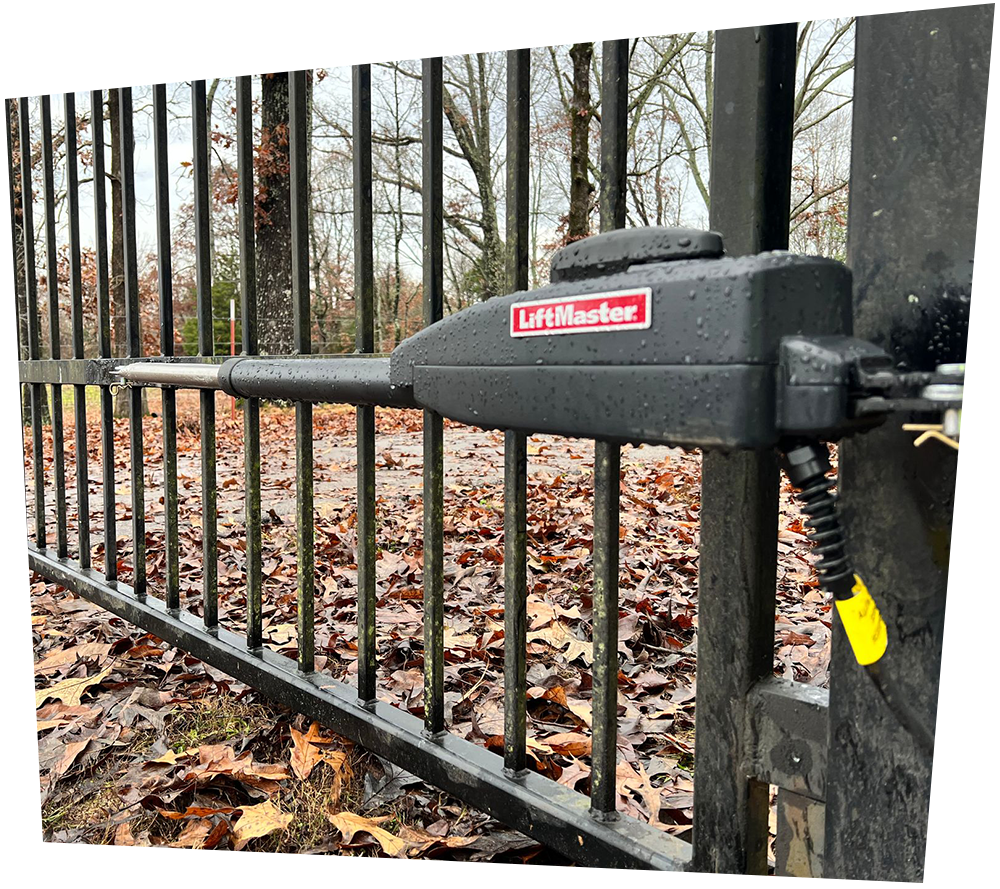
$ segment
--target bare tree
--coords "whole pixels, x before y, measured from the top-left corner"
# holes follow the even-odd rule
[[[255,255],[257,277],[258,327],[259,347],[263,354],[289,354],[293,348],[292,284],[291,275],[291,229],[288,74],[283,72],[263,75],[261,79],[261,141],[258,152],[257,179],[258,198]]]
[[[674,157],[682,162],[697,192],[706,215],[710,197],[708,174],[711,165],[712,103],[714,84],[714,35],[710,33],[642,39],[639,53],[633,51],[633,66],[641,68],[632,91],[630,145],[639,160],[640,129],[651,119],[664,130],[655,140],[659,149],[659,160],[651,165],[647,157],[644,173],[660,176]],[[794,149],[798,186],[793,188],[792,227],[816,232],[815,227],[803,223],[830,208],[832,218],[840,216],[839,205],[847,186],[846,158],[839,159],[835,172],[827,162],[815,167],[822,140],[809,138],[814,130],[834,139],[840,155],[841,138],[832,136],[832,129],[845,126],[844,112],[851,103],[851,90],[845,78],[853,68],[853,18],[803,23],[797,42],[797,77],[794,110]],[[650,200],[638,193],[644,170],[635,169],[629,185],[636,211],[644,223],[650,219]],[[685,185],[675,178],[674,185],[683,191]]]

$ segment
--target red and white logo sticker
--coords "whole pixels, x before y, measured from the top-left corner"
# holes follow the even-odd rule
[[[511,305],[510,322],[510,335],[514,337],[605,332],[646,329],[651,325],[651,287],[628,290],[588,294],[569,298],[518,302]]]

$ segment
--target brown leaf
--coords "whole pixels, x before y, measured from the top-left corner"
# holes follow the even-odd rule
[[[90,707],[83,705],[68,706],[59,702],[54,702],[38,709],[36,713],[36,731],[41,732],[50,728],[74,722],[77,718],[90,716],[95,717],[102,712],[102,707]]]
[[[202,848],[212,829],[212,821],[208,819],[193,820],[186,825],[176,840],[170,843],[170,847],[183,848]]]
[[[130,824],[126,821],[117,826],[114,838],[114,845],[121,846],[136,846],[136,841],[131,830]]]
[[[590,767],[584,763],[574,758],[569,766],[565,768],[558,779],[558,783],[574,789],[578,782],[590,775],[591,771]]]
[[[159,814],[171,820],[179,820],[191,818],[207,818],[213,815],[222,814],[230,814],[238,810],[232,807],[224,807],[216,808],[196,806],[188,806],[184,812],[180,813],[162,809],[156,809]]]
[[[112,667],[109,666],[95,675],[68,679],[62,681],[48,688],[36,690],[36,709],[48,699],[59,700],[69,706],[75,706],[80,704],[82,695],[92,686],[101,683],[112,671]]]
[[[90,742],[90,736],[81,740],[70,742],[65,745],[65,751],[62,757],[51,770],[50,779],[53,780],[65,774]]]
[[[164,650],[159,647],[146,644],[140,644],[129,649],[123,656],[131,659],[160,658],[165,654]]]
[[[405,841],[408,845],[407,854],[411,857],[417,857],[436,847],[445,848],[460,848],[468,846],[475,842],[477,838],[473,836],[440,836],[421,829],[408,826],[404,824],[400,826],[399,839]]]
[[[592,739],[578,732],[567,732],[554,735],[544,739],[544,743],[550,747],[556,753],[577,756],[590,755],[592,748]]]
[[[577,638],[564,623],[554,620],[547,626],[527,634],[526,638],[527,642],[540,641],[557,650],[566,649],[564,656],[567,664],[579,657],[586,664],[590,664],[592,660],[592,643]]]
[[[407,841],[395,836],[377,825],[388,818],[368,819],[356,814],[345,812],[336,814],[328,815],[329,820],[341,833],[344,844],[350,844],[356,832],[363,832],[367,833],[376,840],[386,854],[398,858],[404,854],[409,845]]]
[[[290,727],[293,744],[293,748],[290,760],[293,773],[301,780],[307,780],[313,769],[322,757],[322,752],[310,742],[309,735],[313,734],[311,728],[308,736]],[[313,723],[314,728],[317,723]]]
[[[72,665],[78,660],[86,658],[95,659],[102,659],[106,657],[111,648],[111,644],[93,643],[87,643],[54,652],[35,664],[35,675],[44,675],[62,666]]]
[[[342,788],[345,781],[349,781],[353,776],[353,772],[347,760],[347,754],[342,749],[333,751],[321,751],[321,759],[334,771],[334,782],[330,794],[328,805],[330,811],[336,811],[339,805]]]
[[[250,839],[265,836],[275,831],[286,830],[293,820],[293,815],[289,813],[282,813],[271,801],[266,801],[257,805],[242,807],[242,814],[233,826],[234,849],[238,850],[243,848]]]

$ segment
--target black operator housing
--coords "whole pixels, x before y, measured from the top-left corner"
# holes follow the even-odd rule
[[[882,422],[884,411],[855,416],[851,406],[859,369],[887,371],[891,359],[876,346],[848,337],[851,321],[851,277],[848,268],[834,260],[779,252],[727,258],[719,233],[672,228],[636,228],[597,235],[569,245],[554,255],[549,286],[483,302],[449,317],[405,340],[391,355],[390,376],[393,390],[411,390],[414,403],[451,418],[481,427],[678,446],[729,449],[771,447],[792,436],[832,439]],[[512,314],[520,305],[592,295],[646,290],[650,293],[648,327],[549,335],[512,336]]]
[[[592,236],[560,250],[552,260],[551,285],[489,300],[445,318],[404,341],[388,357],[358,356],[293,357],[243,356],[229,359],[217,370],[137,363],[118,369],[130,383],[214,387],[234,396],[426,408],[474,426],[606,440],[728,450],[790,447],[801,440],[830,441],[880,424],[890,412],[932,412],[960,409],[963,366],[943,366],[933,371],[901,373],[878,346],[851,337],[851,275],[843,264],[829,259],[778,252],[728,258],[718,233],[677,228],[637,228]]]

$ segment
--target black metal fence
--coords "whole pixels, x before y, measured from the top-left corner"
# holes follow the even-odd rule
[[[921,874],[931,762],[885,725],[867,686],[855,685],[834,651],[832,726],[827,692],[772,677],[779,465],[773,452],[704,454],[698,652],[698,720],[693,844],[616,813],[619,445],[595,442],[592,777],[590,799],[526,768],[526,437],[507,431],[505,445],[504,757],[448,733],[444,719],[443,423],[433,411],[424,414],[424,719],[376,700],[375,406],[357,406],[358,666],[356,687],[314,671],[312,404],[296,401],[298,577],[298,659],[296,665],[262,646],[260,400],[245,403],[246,627],[244,636],[219,627],[217,566],[215,392],[203,389],[200,404],[203,523],[203,618],[180,608],[175,389],[163,388],[165,583],[163,599],[150,596],[146,583],[141,390],[130,388],[132,584],[118,581],[111,384],[118,366],[143,360],[139,317],[131,89],[120,88],[127,357],[111,358],[103,121],[92,116],[99,358],[84,359],[77,146],[71,137],[65,146],[73,357],[61,356],[50,97],[40,99],[51,355],[41,354],[30,182],[32,144],[30,100],[18,99],[21,170],[9,169],[13,223],[23,229],[25,313],[19,380],[28,389],[34,470],[34,526],[29,548],[32,569],[365,746],[583,864],[766,873],[768,785],[779,786],[778,872],[913,879]],[[922,320],[894,310],[902,277],[928,295],[941,282],[924,272],[871,283],[886,254],[901,253],[918,265],[926,234],[908,214],[913,196],[899,177],[921,177],[920,201],[952,224],[939,277],[967,294],[978,189],[992,6],[868,18],[858,21],[850,255],[858,278],[857,325],[904,357]],[[788,247],[796,25],[790,24],[717,33],[711,222],[735,255]],[[199,357],[174,357],[165,86],[153,87],[161,356],[154,360],[219,364],[213,350],[205,82],[192,85]],[[352,69],[357,355],[374,353],[371,74],[366,64]],[[443,308],[443,127],[441,59],[423,61],[423,322],[439,321]],[[524,291],[528,283],[528,50],[507,55],[507,288]],[[86,388],[100,389],[104,507],[104,565],[92,567],[88,510],[78,511],[78,559],[69,559],[61,389],[74,386],[78,503],[87,503]],[[625,225],[628,40],[603,44],[600,217],[604,231]],[[308,361],[311,348],[306,161],[306,73],[289,77],[293,295],[296,360]],[[243,354],[257,353],[253,207],[251,79],[239,77],[236,90]],[[941,623],[938,619],[909,676],[933,721]],[[851,833],[844,812],[870,811],[860,858],[841,839],[823,835],[824,803],[836,800],[830,826]],[[952,490],[947,481],[928,494],[912,474],[869,496],[945,504]],[[911,460],[909,444],[887,430],[888,439],[864,454],[864,475],[899,459]],[[874,785],[900,773],[912,777],[909,801],[896,807],[866,801]],[[967,141],[937,140],[919,126],[943,108]],[[878,564],[924,545],[882,538],[861,556]],[[52,473],[42,472],[44,386],[51,386]],[[896,633],[921,610],[902,595],[887,608]],[[846,505],[860,512],[850,466],[861,445],[844,453]],[[843,758],[857,762],[865,745],[875,745],[860,788]],[[935,562],[931,594],[942,612],[946,567]],[[836,697],[841,687],[860,715],[847,726]],[[898,140],[908,140],[909,168],[891,153]],[[894,84],[891,102],[872,98],[884,83]],[[55,503],[55,529],[46,525],[46,498]],[[74,95],[67,94],[66,121],[75,120]],[[20,178],[26,199],[15,206],[15,182]],[[951,526],[936,510],[936,530]]]

